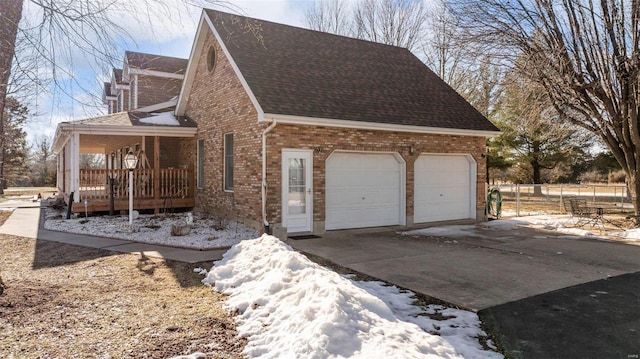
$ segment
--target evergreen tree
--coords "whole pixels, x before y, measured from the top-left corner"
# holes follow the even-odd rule
[[[2,147],[0,147],[0,173],[1,185],[3,189],[18,184],[24,184],[25,179],[28,175],[27,158],[28,160],[28,148],[26,138],[26,133],[23,129],[28,116],[28,109],[13,98],[7,98],[4,115],[2,118],[3,123],[2,128],[4,132],[2,135]]]
[[[539,184],[543,183],[542,171],[556,168],[560,164],[568,164],[574,158],[586,158],[585,149],[590,146],[590,137],[565,121],[560,121],[545,93],[543,88],[513,73],[506,80],[499,114],[495,117],[495,123],[504,132],[496,141],[497,145],[507,149],[508,155],[503,155],[518,165],[519,174],[515,181],[528,183]]]

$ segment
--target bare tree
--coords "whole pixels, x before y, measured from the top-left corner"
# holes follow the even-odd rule
[[[640,215],[640,131],[638,127],[640,102],[640,3],[635,0],[603,0],[596,2],[584,0],[570,0],[560,1],[545,0],[523,1],[476,0],[472,3],[462,2],[453,4],[452,9],[464,19],[465,27],[471,35],[488,46],[494,45],[501,48],[504,56],[501,60],[515,66],[522,74],[543,86],[553,106],[562,119],[584,128],[598,136],[609,149],[626,173],[636,216]]]
[[[459,28],[458,19],[449,12],[445,0],[438,0],[429,14],[423,41],[422,42],[422,51],[426,64],[442,78],[446,82],[452,87],[460,92],[464,85],[465,79],[472,75],[469,65],[473,60],[462,38]]]
[[[333,33],[406,48],[413,51],[421,42],[425,24],[428,19],[428,11],[423,1],[405,0],[360,0],[350,7],[348,3],[343,0],[319,0],[316,5],[305,14],[305,19],[308,27],[315,30]]]
[[[424,26],[428,19],[428,12],[423,1],[402,0],[362,0],[357,3],[354,12],[355,37],[359,38],[387,44],[406,48],[410,50],[414,50],[421,40],[423,35]]]
[[[32,150],[30,162],[31,162],[30,167],[32,171],[31,176],[31,183],[35,186],[54,186],[56,178],[56,168],[55,164],[56,158],[54,154],[51,150],[51,138],[46,136],[42,136],[36,139],[35,147]]]
[[[106,159],[104,154],[90,153],[81,153],[80,158],[79,165],[80,169],[96,169],[105,168],[105,163]]]
[[[308,28],[314,30],[346,36],[353,36],[353,27],[352,20],[348,6],[343,0],[325,0],[323,1],[316,1],[313,8],[308,9],[305,13],[305,20]]]

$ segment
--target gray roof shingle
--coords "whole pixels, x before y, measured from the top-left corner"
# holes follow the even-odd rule
[[[121,112],[77,120],[62,122],[61,124],[76,126],[117,126],[121,127],[144,126],[157,126],[164,127],[169,125],[148,124],[140,122],[140,119],[146,118],[155,115],[149,113],[137,112]],[[171,127],[190,127],[194,128],[198,125],[192,120],[184,116],[177,117],[180,126],[168,126]]]
[[[496,127],[434,73],[407,49],[254,19],[207,9],[206,13],[265,113],[308,117],[443,128],[488,131],[499,131]]]
[[[125,55],[128,64],[130,68],[135,68],[147,70],[151,70],[177,74],[184,74],[188,64],[188,59],[157,55],[137,52],[130,51],[126,51]]]

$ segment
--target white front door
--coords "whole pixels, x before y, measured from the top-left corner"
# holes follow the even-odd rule
[[[313,166],[312,161],[312,152],[304,150],[283,150],[282,155],[282,201],[283,227],[286,227],[289,233],[304,232],[310,232],[312,229],[312,220],[313,216],[312,203],[313,196],[312,185],[312,170]]]

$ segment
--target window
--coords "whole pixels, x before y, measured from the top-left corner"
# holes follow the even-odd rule
[[[233,191],[234,184],[233,181],[233,171],[234,167],[233,162],[233,144],[234,140],[233,137],[233,133],[229,133],[224,135],[224,191]]]
[[[204,139],[199,139],[197,142],[197,187],[199,188],[203,188],[204,182]]]
[[[207,56],[207,63],[208,71],[211,72],[212,72],[215,67],[216,61],[216,54],[215,47],[213,46],[211,46],[208,51]]]

